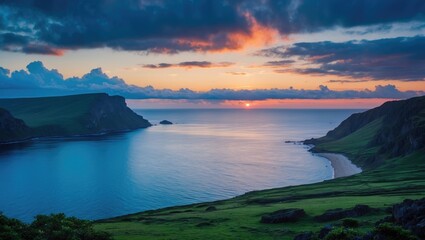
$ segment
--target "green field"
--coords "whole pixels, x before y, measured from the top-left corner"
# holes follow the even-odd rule
[[[316,146],[315,151],[338,152],[346,154],[357,164],[365,168],[365,172],[353,176],[306,185],[250,192],[228,200],[174,207],[144,212],[96,222],[96,229],[109,232],[117,239],[293,239],[297,234],[308,231],[318,232],[325,224],[340,225],[342,220],[331,222],[317,222],[312,218],[330,209],[341,208],[351,208],[358,204],[366,204],[378,210],[372,214],[357,218],[360,223],[359,232],[366,232],[372,229],[376,221],[388,216],[387,208],[408,198],[416,199],[425,197],[425,151],[423,147],[403,156],[391,157],[386,153],[379,152],[381,146],[372,144],[376,135],[390,123],[381,116],[360,127],[355,131],[339,139],[324,141]],[[302,208],[308,214],[299,221],[294,223],[266,224],[260,223],[261,216],[274,211],[288,208]],[[414,113],[414,122],[419,122],[423,126],[422,115]],[[214,206],[216,211],[205,211],[209,206]]]
[[[33,137],[66,136],[83,135],[128,130],[151,126],[148,121],[139,116],[126,106],[125,99],[119,96],[110,96],[104,93],[98,93],[94,94],[86,94],[55,97],[29,98],[9,99],[0,99],[0,107],[8,111],[16,118],[23,120],[30,129],[27,135]]]
[[[0,107],[6,109],[15,117],[24,120],[28,127],[37,128],[46,128],[46,126],[63,128],[71,132],[78,130],[81,128],[79,120],[86,114],[90,107],[101,94],[85,94],[83,95],[76,95],[61,97],[55,97],[52,102],[52,98],[31,98],[9,99],[0,99]]]

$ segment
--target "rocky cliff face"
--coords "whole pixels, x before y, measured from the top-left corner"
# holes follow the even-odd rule
[[[345,120],[336,128],[328,132],[326,136],[322,138],[307,140],[306,143],[311,144],[317,144],[334,141],[343,138],[348,135],[355,132],[370,123],[378,119],[382,119],[382,123],[376,134],[368,144],[371,147],[379,147],[379,154],[387,154],[392,157],[405,155],[413,152],[419,149],[425,148],[425,96],[399,101],[385,102],[382,106],[360,113],[354,114]]]
[[[109,96],[106,94],[99,94],[99,95],[89,108],[88,112],[86,114],[82,119],[83,125],[87,130],[89,132],[97,133],[100,132],[107,132],[116,131],[131,130],[141,128],[145,128],[151,126],[151,124],[141,116],[138,115],[128,108],[123,97],[119,96]]]
[[[13,117],[7,110],[0,108],[0,143],[5,142],[16,141],[21,139],[28,138],[30,135],[30,128],[26,126],[26,125],[23,120],[18,119]]]

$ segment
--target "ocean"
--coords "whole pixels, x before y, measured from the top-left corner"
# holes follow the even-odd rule
[[[288,142],[323,136],[346,118],[359,110],[231,109],[151,109],[147,110],[135,109],[135,111],[156,125],[149,128],[129,132],[93,137],[84,137],[69,139],[44,139],[0,148],[0,211],[9,217],[13,217],[28,222],[36,215],[63,212],[68,215],[86,219],[99,219],[165,207],[230,198],[250,191],[317,182],[332,178],[333,171],[328,161],[309,152],[308,146]],[[171,121],[174,125],[158,125],[160,121],[165,119]]]

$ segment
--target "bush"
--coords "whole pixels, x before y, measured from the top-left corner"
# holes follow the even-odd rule
[[[395,240],[401,240],[399,239],[408,240],[415,240],[417,239],[410,231],[406,230],[399,226],[396,226],[390,223],[383,223],[376,227],[374,231],[373,232],[374,236],[376,236],[381,237],[378,239]]]
[[[342,222],[342,226],[346,228],[355,228],[359,227],[359,223],[356,219],[348,218],[347,219],[343,219]]]
[[[25,224],[16,219],[10,219],[0,213],[0,239],[3,240],[109,240],[113,238],[107,233],[93,230],[92,222],[78,219],[74,217],[67,217],[63,214],[41,215],[36,216],[36,218],[32,224]]]
[[[348,228],[339,227],[334,229],[326,235],[325,240],[355,240],[359,238],[356,238],[362,235],[358,232],[352,229]]]
[[[26,230],[26,225],[16,219],[12,219],[8,218],[2,214],[0,212],[0,239],[3,240],[19,240],[23,239],[23,235],[25,234]]]

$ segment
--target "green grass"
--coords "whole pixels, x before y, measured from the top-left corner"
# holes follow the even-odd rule
[[[359,229],[364,232],[372,228],[376,221],[386,216],[385,208],[402,201],[407,198],[415,199],[425,197],[425,151],[420,151],[402,158],[389,159],[384,165],[376,169],[346,178],[336,179],[314,184],[251,192],[241,196],[228,200],[155,210],[101,221],[96,224],[96,229],[107,231],[114,235],[116,239],[258,239],[292,239],[296,234],[306,231],[317,231],[328,223],[316,222],[313,217],[333,208],[350,208],[358,204],[366,204],[381,210],[374,214],[358,218],[361,224]],[[303,208],[308,215],[297,223],[277,224],[272,225],[259,223],[262,215],[282,208]],[[215,206],[218,211],[208,212],[204,210],[211,205]],[[329,223],[339,224],[341,220]]]
[[[44,132],[50,129],[61,129],[66,132],[78,132],[82,130],[81,119],[95,100],[101,95],[99,94],[86,94],[82,95],[77,95],[49,98],[31,98],[9,99],[0,99],[0,107],[6,109],[15,117],[23,120],[29,127],[37,129]]]
[[[316,146],[316,151],[323,151],[328,152],[343,153],[351,159],[358,165],[362,167],[367,167],[367,162],[364,161],[369,157],[376,154],[379,147],[375,146],[369,146],[370,141],[371,141],[382,125],[382,117],[371,122],[362,128],[347,136],[342,138],[335,141],[322,143]]]

